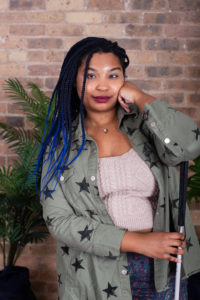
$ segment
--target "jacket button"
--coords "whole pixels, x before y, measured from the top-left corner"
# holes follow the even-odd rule
[[[90,180],[91,178],[91,181],[95,181],[95,176],[91,176]]]
[[[64,181],[64,177],[63,175],[60,177],[60,181]]]
[[[171,140],[169,138],[165,138],[164,141],[165,144],[169,144]]]
[[[156,123],[155,122],[151,122],[151,127],[155,127],[156,125]]]
[[[121,271],[122,275],[127,275],[127,270],[124,269]]]

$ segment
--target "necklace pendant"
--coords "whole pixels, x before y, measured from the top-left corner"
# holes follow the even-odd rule
[[[105,134],[108,133],[108,129],[106,128],[103,129],[103,130]]]

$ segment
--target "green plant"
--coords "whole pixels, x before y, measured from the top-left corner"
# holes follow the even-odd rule
[[[190,203],[193,197],[197,203],[198,202],[200,201],[200,156],[193,161],[193,166],[192,164],[189,168],[193,173],[188,179],[188,189],[189,187],[187,194],[187,199]]]
[[[18,155],[12,166],[4,167],[0,167],[0,248],[3,254],[3,264],[9,266],[14,265],[27,243],[42,241],[48,234],[45,224],[42,217],[42,211],[36,187],[36,178],[35,169],[37,161],[37,157],[44,128],[45,128],[45,119],[48,109],[50,99],[40,90],[38,86],[33,83],[29,83],[30,94],[26,91],[18,79],[10,79],[6,81],[5,90],[9,97],[15,100],[20,106],[25,113],[28,119],[32,122],[33,127],[30,131],[23,128],[17,128],[0,122],[0,135],[13,151]],[[50,117],[53,115],[51,110]],[[8,252],[6,249],[8,244]]]

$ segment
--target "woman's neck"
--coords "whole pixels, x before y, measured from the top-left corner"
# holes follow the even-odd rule
[[[87,128],[101,128],[111,126],[114,124],[118,123],[117,115],[117,111],[115,110],[111,110],[113,111],[98,113],[100,112],[93,112],[87,113],[86,117],[85,118],[85,125],[87,131]]]

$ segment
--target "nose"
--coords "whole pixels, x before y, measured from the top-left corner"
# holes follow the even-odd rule
[[[102,78],[103,79],[99,79],[96,85],[96,88],[97,90],[106,91],[109,89],[109,84],[107,80]]]

